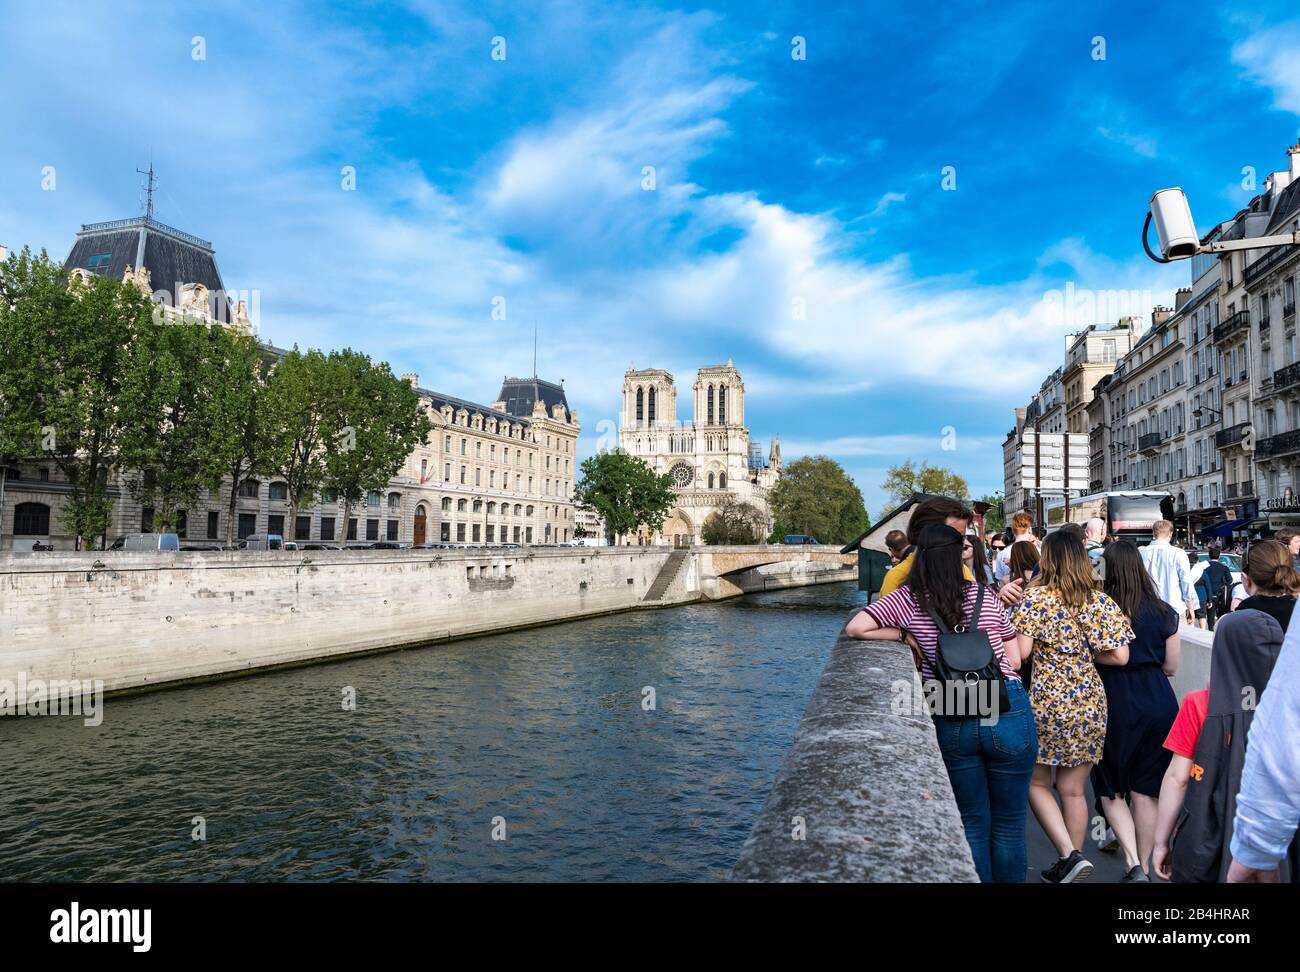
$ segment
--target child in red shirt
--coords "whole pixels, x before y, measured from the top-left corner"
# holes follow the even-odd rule
[[[1174,754],[1162,781],[1157,812],[1157,822],[1152,864],[1158,876],[1165,880],[1171,879],[1170,841],[1175,823],[1183,806],[1189,779],[1198,778],[1203,769],[1193,763],[1196,746],[1207,715],[1209,688],[1187,694],[1163,746]]]

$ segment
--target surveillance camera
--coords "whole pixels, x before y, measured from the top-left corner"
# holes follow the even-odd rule
[[[1195,255],[1201,247],[1186,195],[1179,187],[1156,191],[1150,199],[1150,217],[1155,225],[1160,251],[1166,261],[1189,258]]]

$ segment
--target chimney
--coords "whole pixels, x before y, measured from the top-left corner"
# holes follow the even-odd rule
[[[1176,291],[1175,300],[1175,310],[1179,310],[1190,300],[1192,292],[1190,287],[1180,288]]]
[[[1168,320],[1172,313],[1170,308],[1161,306],[1157,306],[1152,309],[1151,318],[1152,327],[1156,327]],[[1187,288],[1188,295],[1190,295],[1190,288]]]
[[[1026,407],[1018,407],[1015,409],[1016,423],[1016,428],[1017,438],[1019,438],[1025,426],[1027,411]]]
[[[419,389],[419,377],[418,373],[405,373],[400,376],[402,380],[408,383],[413,388]]]
[[[1290,181],[1294,181],[1300,177],[1300,139],[1297,144],[1288,148],[1289,164],[1289,171]]]

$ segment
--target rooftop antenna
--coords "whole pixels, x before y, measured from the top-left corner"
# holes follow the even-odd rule
[[[156,179],[152,163],[152,154],[148,171],[136,169],[137,173],[147,176],[146,193],[146,220],[152,220],[154,211],[153,202],[153,196]]]
[[[534,323],[534,344],[533,367],[533,377],[536,382],[537,379],[537,326],[535,321]]]

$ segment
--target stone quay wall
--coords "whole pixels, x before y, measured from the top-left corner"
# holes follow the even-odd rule
[[[0,557],[0,678],[102,679],[105,691],[114,692],[298,664],[371,651],[423,645],[492,632],[594,616],[638,607],[671,552],[667,547],[469,551],[370,551],[15,554]],[[686,563],[655,606],[682,604],[699,598],[696,576]]]

